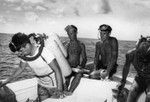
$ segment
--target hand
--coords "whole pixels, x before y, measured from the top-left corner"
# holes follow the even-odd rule
[[[60,98],[61,98],[61,99],[65,97],[65,95],[62,91],[56,90],[55,90],[52,96],[52,98],[58,98],[56,99]]]
[[[84,69],[80,66],[75,67],[77,68],[72,68],[73,71],[79,73],[83,73],[84,71]]]
[[[73,68],[71,69],[75,72],[79,72],[81,70],[77,68]]]
[[[121,92],[125,85],[125,81],[121,81],[117,86],[119,91]]]
[[[78,66],[75,68],[82,69],[82,67],[80,66]]]
[[[62,92],[67,96],[73,95],[72,94],[72,92],[66,91]]]
[[[105,79],[108,75],[108,74],[107,70],[100,70],[100,75],[102,79]]]
[[[65,96],[64,92],[59,92],[58,94],[60,95],[58,95],[60,99],[64,98],[66,95]]]
[[[90,73],[90,78],[95,79],[100,79],[100,71],[98,70],[94,70],[94,71]]]

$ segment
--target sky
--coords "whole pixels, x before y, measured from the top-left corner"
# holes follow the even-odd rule
[[[78,37],[91,38],[97,38],[98,31],[98,27],[102,24],[107,24],[111,26],[112,28],[112,33],[111,35],[119,39],[120,40],[137,40],[140,36],[141,35],[148,36],[150,31],[150,1],[148,0],[0,0],[0,32],[3,33],[8,33],[13,34],[18,32],[22,32],[27,34],[35,32],[36,33],[45,33],[48,35],[52,33],[56,33],[60,35],[61,36],[67,36],[66,31],[65,33],[64,28],[68,25],[75,25],[78,29]]]

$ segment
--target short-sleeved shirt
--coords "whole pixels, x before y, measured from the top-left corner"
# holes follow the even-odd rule
[[[56,80],[55,75],[56,74],[51,72],[54,72],[53,71],[48,64],[54,59],[55,59],[54,55],[53,54],[47,47],[46,45],[43,49],[42,54],[41,52],[41,56],[39,56],[36,60],[32,61],[27,61],[21,60],[24,62],[28,63],[28,64],[33,71],[34,71],[37,76],[42,76],[47,75],[50,73],[53,73],[51,74],[49,75],[50,76],[38,78],[38,84],[39,84],[46,87],[56,87]],[[35,55],[31,56],[27,56],[29,57],[32,57],[36,55],[37,54],[39,49],[37,48]]]

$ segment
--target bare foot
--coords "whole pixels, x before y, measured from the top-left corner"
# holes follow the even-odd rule
[[[67,96],[71,96],[72,94],[72,92],[66,91],[64,91],[64,94]]]

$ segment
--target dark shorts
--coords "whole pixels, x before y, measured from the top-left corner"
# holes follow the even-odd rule
[[[142,90],[146,92],[150,92],[150,78],[145,78],[137,75],[135,78],[135,80],[141,89]]]
[[[135,78],[135,79],[130,88],[129,94],[128,95],[127,102],[137,102],[138,99],[143,92],[146,92],[144,93],[149,94],[150,90],[150,79],[148,78],[147,78],[137,75]],[[146,97],[146,100],[148,99],[147,95]],[[150,101],[145,101],[146,102],[150,102]]]
[[[109,78],[110,77],[114,76],[112,75],[115,74],[117,70],[118,64],[116,63],[111,70],[109,74]],[[107,66],[104,66],[102,62],[103,61],[99,61],[98,65],[96,67],[97,69],[95,70],[103,69],[107,69]]]

